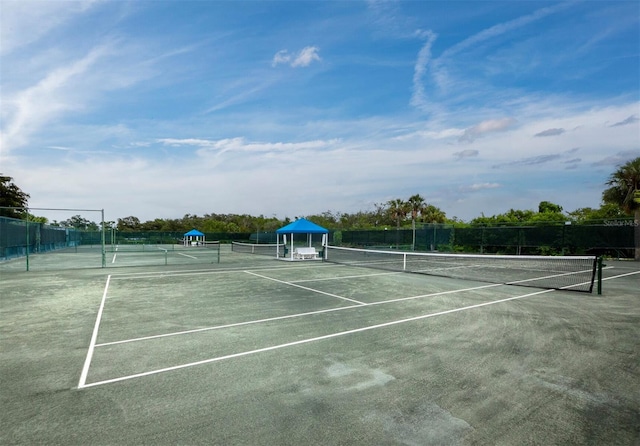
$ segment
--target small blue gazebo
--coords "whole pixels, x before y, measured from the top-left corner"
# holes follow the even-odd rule
[[[287,244],[287,234],[290,234],[290,247],[289,252],[290,256],[289,260],[308,258],[306,255],[300,256],[296,256],[296,252],[293,245],[294,234],[307,234],[308,244],[309,249],[312,249],[312,234],[323,234],[322,242],[323,247],[327,244],[327,238],[328,230],[308,220],[301,218],[277,230],[276,233],[278,238],[277,245],[277,257],[279,257],[280,235],[284,238],[282,244],[285,248]],[[314,253],[311,258],[317,258],[317,255]]]
[[[188,232],[184,234],[183,241],[184,246],[190,246],[205,245],[205,234],[195,229],[193,229]]]

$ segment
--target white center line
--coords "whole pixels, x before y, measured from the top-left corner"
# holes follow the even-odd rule
[[[333,297],[352,302],[356,303],[360,305],[368,305],[368,304],[357,300],[341,296],[307,287],[293,283],[284,281],[266,276],[248,271],[244,271],[248,274],[265,279],[273,281],[295,287],[321,294]]]

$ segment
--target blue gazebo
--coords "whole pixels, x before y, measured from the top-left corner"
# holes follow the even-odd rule
[[[308,220],[301,218],[277,230],[276,229],[277,239],[277,257],[279,257],[280,235],[282,235],[283,245],[285,248],[287,245],[287,233],[290,237],[289,260],[307,258],[306,255],[295,257],[296,251],[293,244],[294,240],[294,234],[307,234],[308,245],[308,249],[306,252],[313,250],[312,245],[312,234],[323,234],[322,241],[324,247],[327,243],[327,238],[328,230]],[[315,252],[311,258],[317,258]]]
[[[193,229],[183,235],[183,246],[190,246],[205,245],[205,234],[195,229]]]

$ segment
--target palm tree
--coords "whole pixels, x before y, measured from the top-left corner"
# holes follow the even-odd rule
[[[437,207],[429,204],[423,208],[421,213],[423,221],[429,223],[446,223],[446,215],[444,211]]]
[[[415,251],[416,239],[416,231],[415,224],[417,216],[422,213],[426,203],[423,197],[417,194],[410,196],[407,202],[407,206],[411,214],[412,222],[412,250]]]
[[[397,237],[399,238],[400,221],[404,219],[408,212],[407,207],[407,203],[400,199],[395,199],[387,202],[389,206],[388,210],[391,215],[392,219],[396,220],[397,226]],[[397,245],[399,245],[399,239],[397,239]]]
[[[640,261],[640,204],[637,199],[640,189],[640,156],[619,167],[609,178],[606,184],[610,187],[603,192],[602,198],[605,203],[613,203],[619,205],[623,211],[629,214],[634,213],[635,254],[635,260]]]

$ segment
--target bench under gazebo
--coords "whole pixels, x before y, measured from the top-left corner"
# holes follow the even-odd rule
[[[322,260],[321,254],[312,244],[314,234],[322,234],[322,246],[327,245],[328,230],[308,220],[303,218],[295,221],[277,230],[276,229],[277,241],[277,257],[280,258],[280,236],[282,236],[282,245],[285,249],[285,254],[288,250],[289,257],[283,257],[287,260]],[[294,247],[294,234],[307,234],[307,241],[305,246]],[[290,246],[287,246],[289,242]]]
[[[194,246],[205,245],[205,234],[195,229],[193,229],[184,234],[183,239],[183,246]]]

